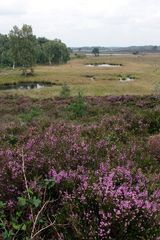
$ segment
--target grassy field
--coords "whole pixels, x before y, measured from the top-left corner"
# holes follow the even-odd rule
[[[24,90],[10,90],[0,91],[0,95],[5,95],[9,93],[28,96],[36,98],[46,98],[56,96],[58,96],[61,88],[60,84],[61,85],[65,83],[69,85],[71,89],[71,95],[75,95],[78,91],[82,91],[84,95],[98,96],[111,95],[124,95],[128,94],[137,95],[144,95],[153,94],[160,82],[160,55],[110,55],[106,56],[102,56],[98,57],[89,56],[79,59],[71,59],[67,64],[58,66],[35,66],[35,76],[26,78],[21,75],[19,69],[14,70],[8,69],[0,69],[0,84],[9,83],[17,83],[23,81],[49,81],[57,84],[57,86],[42,88],[44,89]],[[122,64],[122,67],[107,68],[103,67],[88,67],[85,65],[91,63],[101,63]],[[136,79],[131,82],[119,82],[120,76],[125,77],[129,74]]]

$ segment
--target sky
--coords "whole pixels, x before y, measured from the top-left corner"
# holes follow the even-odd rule
[[[50,39],[54,39],[56,38],[60,39],[70,47],[95,46],[104,46],[108,47],[119,46],[154,45],[160,45],[160,0],[0,0],[0,33],[4,34],[8,34],[15,24],[16,25],[21,28],[24,23],[32,26],[34,34],[39,37],[43,36]]]

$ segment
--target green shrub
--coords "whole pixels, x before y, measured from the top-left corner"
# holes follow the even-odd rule
[[[66,83],[62,85],[60,92],[60,97],[64,98],[68,98],[70,96],[70,92],[71,92],[70,88]]]
[[[81,92],[79,92],[77,96],[75,98],[73,102],[69,105],[68,109],[72,114],[74,118],[75,116],[75,118],[84,116],[86,113],[87,108],[84,97],[83,97]]]
[[[34,119],[33,118],[40,116],[42,112],[42,110],[36,107],[31,108],[30,110],[19,115],[21,121],[26,122],[30,122]]]
[[[152,111],[148,111],[146,115],[147,122],[149,123],[148,131],[150,134],[159,133],[160,129],[160,115],[159,111],[154,111],[150,110]]]

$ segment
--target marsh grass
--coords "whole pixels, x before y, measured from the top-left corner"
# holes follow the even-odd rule
[[[71,96],[75,96],[79,90],[83,90],[84,95],[98,96],[111,95],[120,95],[124,94],[141,95],[146,95],[154,93],[160,78],[160,55],[146,55],[142,56],[128,55],[122,56],[111,55],[106,56],[102,56],[98,57],[88,56],[84,58],[75,58],[70,60],[67,64],[56,66],[35,66],[35,76],[25,77],[21,76],[19,69],[12,70],[10,69],[1,69],[0,74],[0,84],[27,81],[31,82],[36,81],[45,81],[53,83],[59,85],[67,84],[71,91]],[[12,90],[13,94],[28,96],[36,98],[46,98],[56,96],[58,96],[61,88],[60,86],[52,86],[54,87],[39,89],[29,90]],[[96,63],[94,62],[101,63],[119,64],[123,65],[119,68],[87,68],[86,65],[88,63]],[[129,76],[127,75],[136,77],[134,82],[127,82],[123,84],[119,82],[119,76]],[[0,95],[3,95],[12,92],[10,91],[0,91]],[[94,80],[88,77],[86,76],[94,76]]]

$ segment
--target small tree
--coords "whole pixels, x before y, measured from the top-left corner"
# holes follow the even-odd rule
[[[92,52],[95,56],[99,56],[99,48],[98,47],[94,47],[92,51]]]
[[[13,27],[9,34],[11,49],[13,64],[13,69],[15,65],[22,66],[22,74],[26,76],[27,76],[27,69],[30,69],[30,74],[33,74],[33,65],[35,62],[36,51],[35,48],[36,42],[36,38],[33,34],[32,29],[32,27],[26,24],[22,26],[22,29],[20,29],[16,26]]]
[[[87,107],[84,97],[83,97],[81,92],[78,93],[78,94],[71,103],[68,107],[68,109],[72,114],[72,116],[73,118],[82,117],[86,114],[87,110]]]

